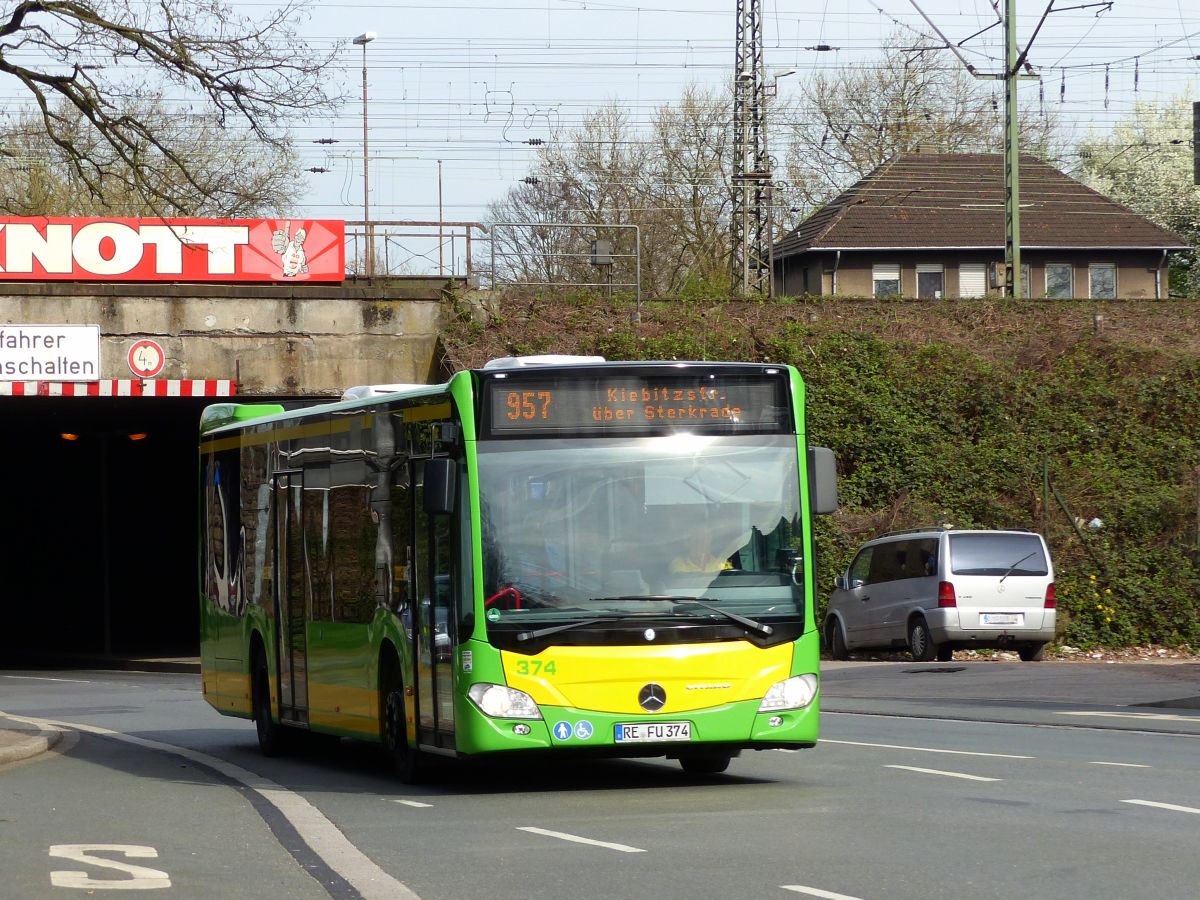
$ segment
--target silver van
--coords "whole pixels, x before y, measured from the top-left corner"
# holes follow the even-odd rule
[[[845,573],[838,575],[830,598],[823,633],[833,659],[847,659],[850,650],[872,648],[907,648],[915,660],[949,660],[956,648],[1014,648],[1024,662],[1042,660],[1045,645],[1056,637],[1056,605],[1054,575],[1048,548],[1041,534],[1017,530],[959,530],[921,529],[888,534],[862,545]]]

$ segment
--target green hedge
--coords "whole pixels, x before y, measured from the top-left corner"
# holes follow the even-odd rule
[[[1055,500],[1045,512],[1047,536],[1056,562],[1062,642],[1078,647],[1156,644],[1200,646],[1200,569],[1196,565],[1197,467],[1200,462],[1200,360],[1116,343],[1099,336],[1078,338],[1042,366],[1030,367],[993,351],[986,357],[964,346],[888,340],[863,330],[843,330],[791,321],[764,338],[734,323],[709,320],[647,336],[622,327],[590,340],[591,350],[615,358],[754,358],[796,364],[809,384],[809,442],[830,446],[838,454],[842,511],[818,522],[819,581],[823,595],[860,541],[887,530],[947,523],[962,527],[1023,527],[1041,530],[1043,522],[1043,462],[1048,462],[1052,483],[1077,522],[1101,519],[1104,527],[1076,529]]]

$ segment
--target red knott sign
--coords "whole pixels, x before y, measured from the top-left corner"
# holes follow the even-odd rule
[[[87,218],[24,218],[0,217],[0,280],[231,282],[267,282],[342,281],[345,277],[345,225],[343,220],[266,220]]]

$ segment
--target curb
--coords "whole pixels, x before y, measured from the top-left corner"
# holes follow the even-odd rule
[[[50,731],[30,732],[15,730],[8,730],[0,727],[0,765],[27,759],[48,751],[60,742],[63,731]]]

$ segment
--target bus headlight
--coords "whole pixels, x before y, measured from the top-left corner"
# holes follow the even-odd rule
[[[469,688],[468,695],[471,701],[488,717],[502,718],[542,719],[539,708],[528,694],[502,685],[489,683],[476,683]]]
[[[816,695],[818,684],[817,675],[808,673],[784,680],[773,685],[766,693],[758,711],[760,712],[803,708],[810,704]]]

